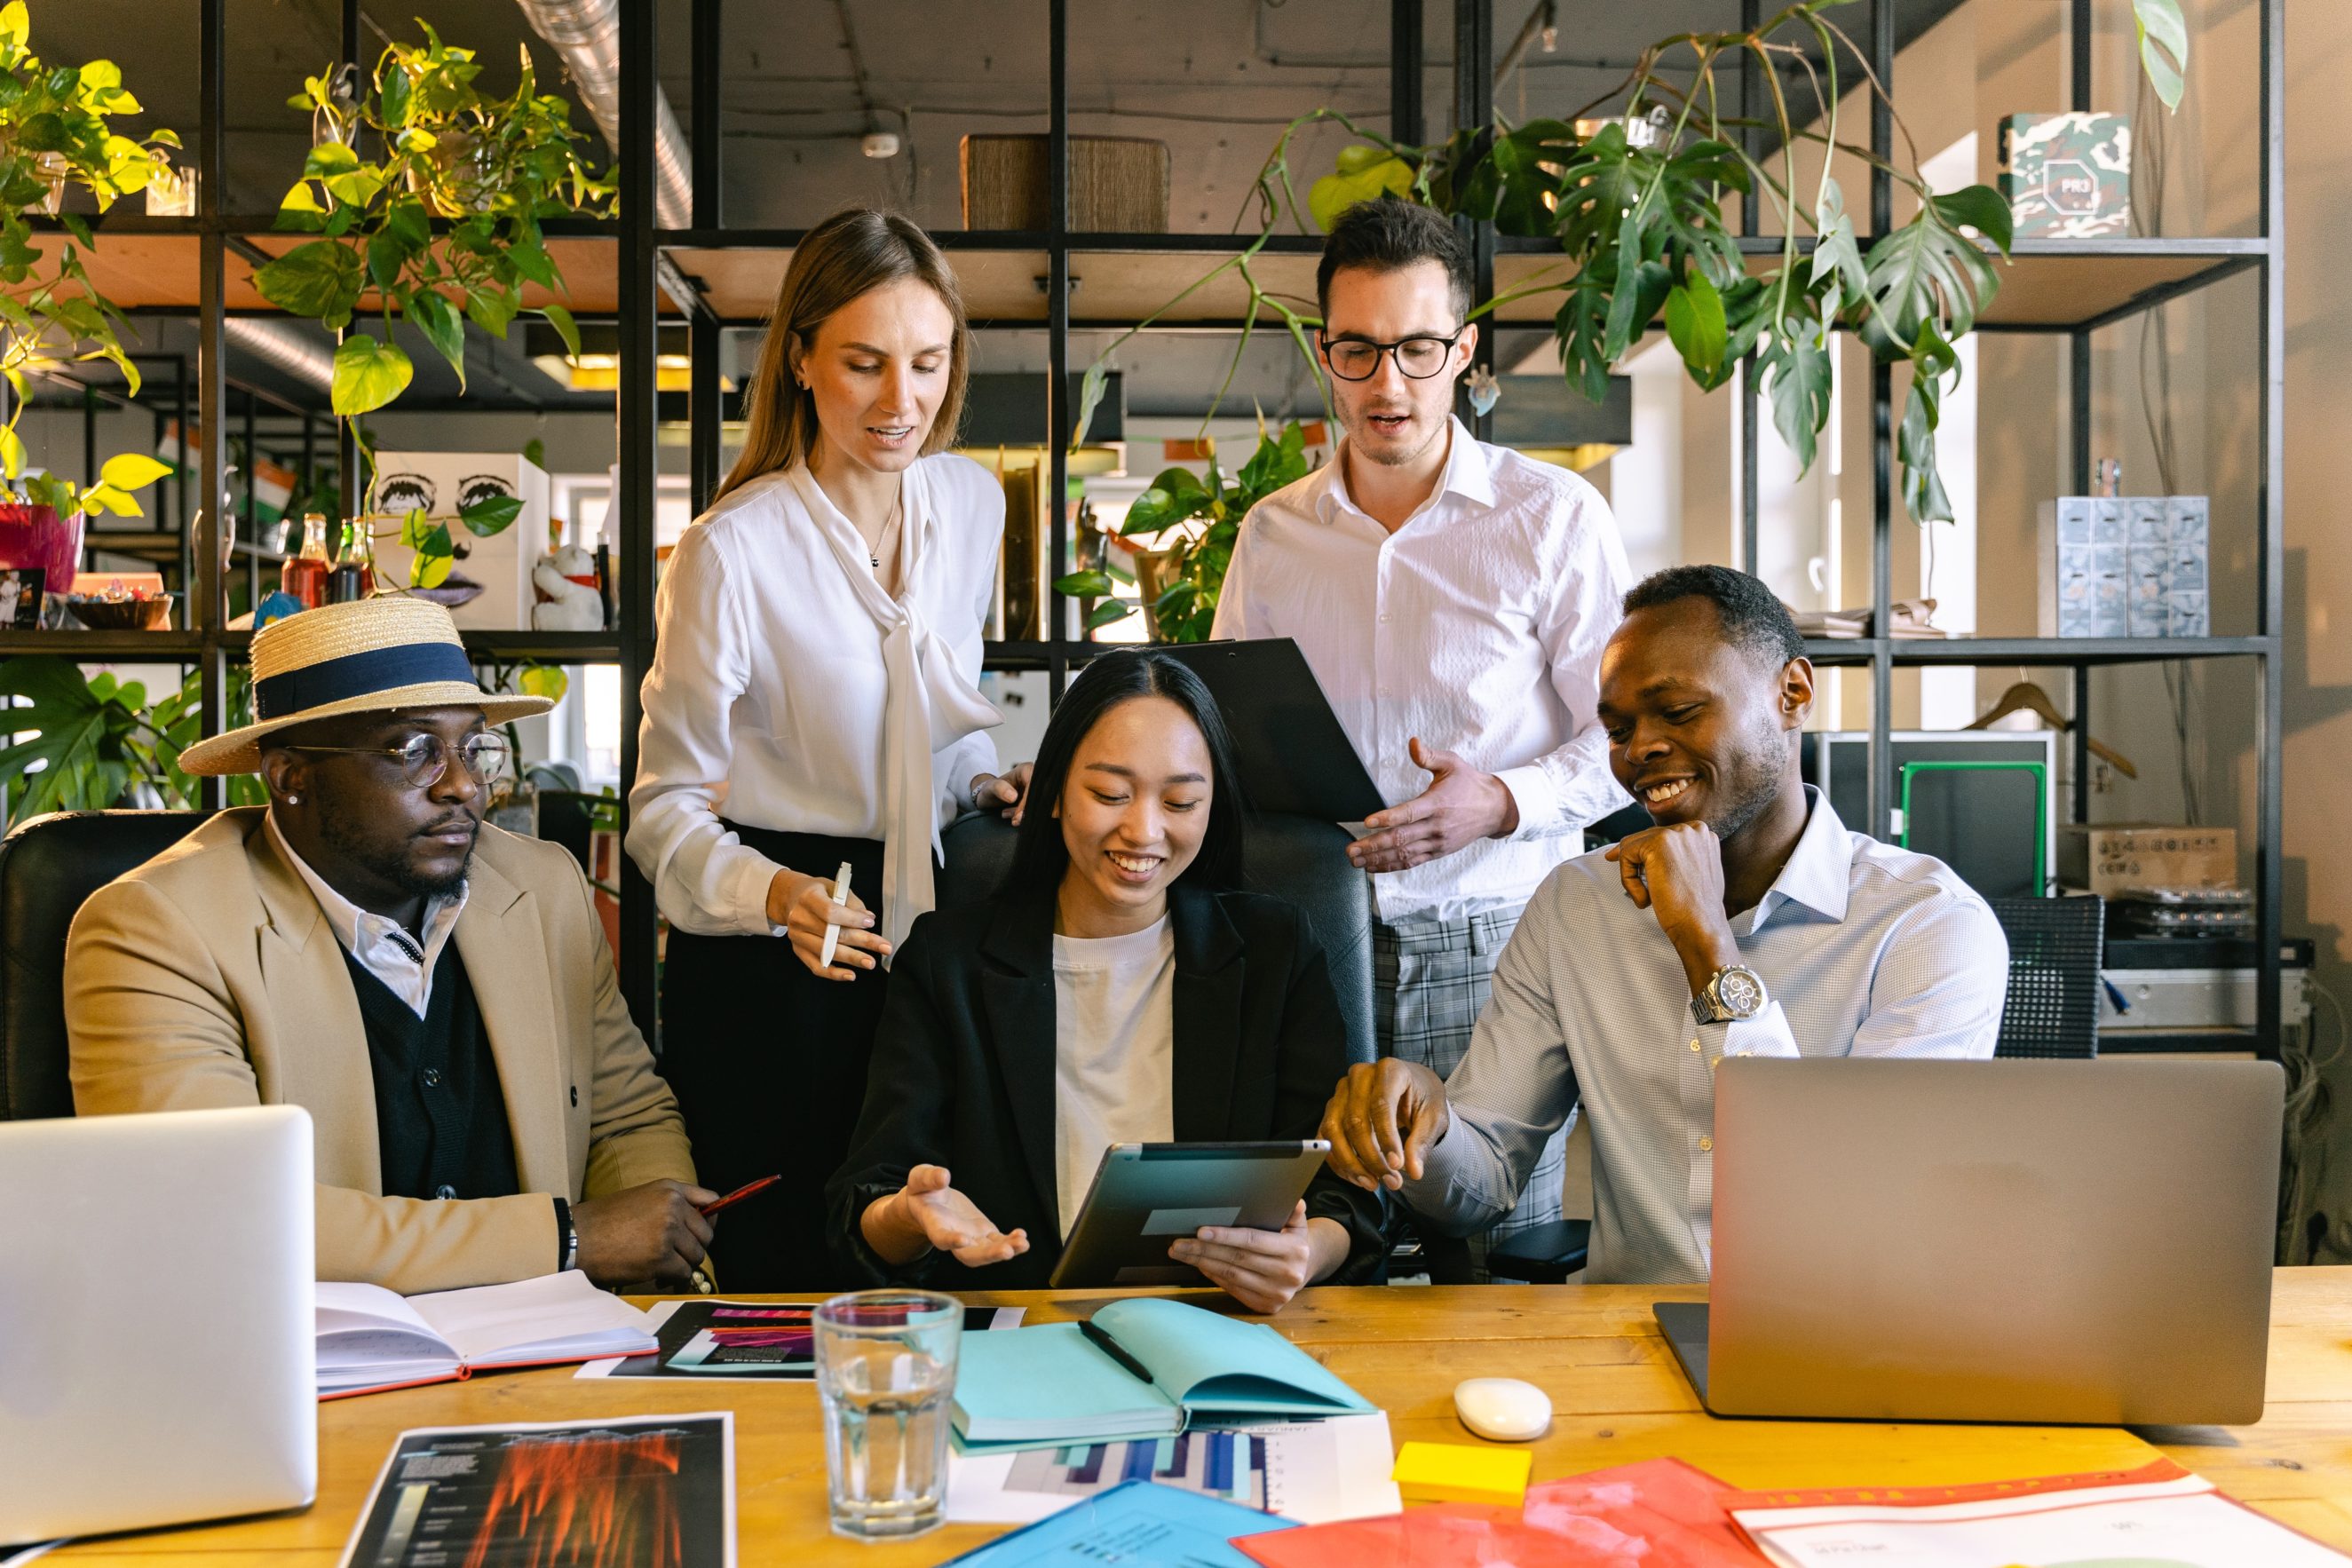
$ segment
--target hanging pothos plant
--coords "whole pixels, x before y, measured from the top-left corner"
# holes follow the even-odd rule
[[[289,105],[312,114],[313,142],[300,177],[281,200],[277,227],[320,236],[256,270],[254,283],[269,302],[343,333],[334,358],[332,411],[345,421],[394,401],[410,384],[415,368],[391,331],[395,318],[413,325],[466,382],[464,321],[504,339],[528,282],[560,296],[565,285],[540,226],[550,216],[612,215],[615,186],[590,170],[563,97],[540,93],[528,45],[520,47],[520,82],[509,96],[491,99],[474,86],[481,68],[472,50],[446,44],[424,23],[425,45],[388,44],[363,94],[352,68],[310,79]],[[410,585],[432,588],[447,576],[453,559],[448,521],[415,512],[398,519],[400,539],[415,552]],[[453,520],[479,537],[502,531],[520,510],[509,497],[459,508]],[[549,321],[575,357],[580,337],[569,309],[553,299],[530,311]],[[372,478],[361,510],[369,526],[395,520],[376,515]],[[368,314],[377,318],[373,332],[352,324]],[[361,449],[372,477],[374,455],[362,441]]]
[[[6,422],[0,426],[0,473],[63,518],[79,511],[143,515],[134,493],[172,470],[148,454],[126,452],[105,460],[100,480],[86,488],[47,473],[26,473],[29,455],[16,427],[26,404],[29,379],[75,362],[103,360],[114,365],[135,397],[142,377],[118,335],[124,318],[87,277],[81,254],[97,247],[83,216],[59,210],[54,261],[36,240],[31,212],[58,206],[68,187],[88,190],[101,212],[169,170],[169,150],[180,146],[174,132],[159,128],[138,141],[115,132],[109,120],[142,110],[114,64],[100,59],[78,67],[47,64],[29,48],[29,16],[23,0],[0,5],[0,371],[12,393]]]
[[[1235,271],[1251,294],[1233,363],[1237,368],[1261,312],[1278,319],[1322,386],[1305,330],[1321,323],[1259,285],[1254,265],[1282,224],[1327,228],[1349,205],[1386,193],[1494,225],[1505,236],[1557,238],[1566,264],[1549,276],[1475,306],[1473,321],[1521,298],[1559,294],[1553,327],[1566,377],[1598,403],[1612,371],[1659,317],[1694,382],[1708,390],[1724,384],[1752,353],[1780,437],[1809,468],[1831,411],[1834,331],[1855,331],[1882,362],[1910,365],[1910,387],[1896,440],[1906,511],[1919,522],[1953,516],[1937,472],[1935,442],[1942,396],[1958,373],[1956,349],[1999,287],[1991,253],[2008,254],[2011,230],[2007,202],[1982,184],[1938,195],[1916,174],[1917,151],[1897,116],[1905,157],[1894,163],[1840,137],[1840,59],[1868,57],[1826,14],[1853,0],[1796,0],[1748,31],[1676,34],[1644,49],[1628,78],[1590,107],[1622,103],[1620,115],[1581,138],[1570,118],[1463,131],[1432,146],[1402,144],[1324,109],[1286,125],[1254,184],[1259,231],[1240,249],[1109,345],[1087,371],[1074,441],[1082,441],[1117,348],[1222,273]],[[1885,172],[1916,196],[1916,212],[1864,249],[1831,167],[1837,153]],[[2189,45],[2177,0],[2133,0],[2143,66],[2168,110],[2179,102]],[[1307,125],[1336,122],[1359,139],[1313,186],[1302,214],[1287,157],[1293,139]],[[1730,198],[1760,194],[1779,221],[1778,252],[1749,258],[1724,217]],[[1752,58],[1768,88],[1770,116],[1756,121],[1725,113],[1717,70]],[[1742,144],[1746,132],[1759,132],[1779,152],[1754,157]],[[1867,96],[1889,103],[1885,84],[1864,66]],[[1808,180],[1800,168],[1799,149],[1810,148],[1819,170]],[[1811,101],[1792,104],[1785,83],[1801,79]]]

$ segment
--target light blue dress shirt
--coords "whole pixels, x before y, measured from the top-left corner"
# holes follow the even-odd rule
[[[1559,866],[1538,889],[1501,958],[1469,1052],[1446,1086],[1453,1123],[1401,1195],[1419,1214],[1450,1231],[1477,1231],[1512,1208],[1548,1138],[1580,1104],[1591,1130],[1595,1217],[1587,1278],[1595,1282],[1692,1282],[1709,1277],[1713,1195],[1714,1068],[1725,1055],[1990,1058],[1997,1037],[2008,976],[2007,942],[1986,902],[1939,861],[1849,831],[1818,792],[1808,786],[1809,820],[1793,852],[1759,904],[1730,921],[1744,963],[1763,979],[1771,1001],[1751,1020],[1696,1026],[1684,966],[1654,917],[1625,896],[1617,866],[1599,850]]]

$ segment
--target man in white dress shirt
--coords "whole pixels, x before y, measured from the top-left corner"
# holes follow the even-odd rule
[[[1382,1051],[1446,1076],[1461,1058],[1487,996],[1491,973],[1528,897],[1556,864],[1582,849],[1582,827],[1626,804],[1610,775],[1595,711],[1598,660],[1631,579],[1613,520],[1601,496],[1579,476],[1476,440],[1452,414],[1455,384],[1470,362],[1479,329],[1465,322],[1473,292],[1467,248],[1449,222],[1427,208],[1388,197],[1354,206],[1333,226],[1319,266],[1320,345],[1345,439],[1330,464],[1261,502],[1243,523],[1222,593],[1213,635],[1221,638],[1294,637],[1387,803],[1349,853],[1374,878],[1376,1017]],[[1563,1131],[1528,1184],[1525,1201],[1485,1235],[1435,1260],[1440,1278],[1481,1278],[1489,1240],[1559,1217]]]
[[[1710,1272],[1715,1068],[1725,1055],[1988,1058],[1995,1047],[2007,982],[2007,943],[1987,904],[1940,862],[1847,830],[1824,797],[1801,781],[1796,741],[1813,701],[1813,672],[1787,609],[1757,579],[1721,566],[1683,566],[1655,574],[1633,590],[1601,666],[1601,710],[1616,778],[1646,805],[1658,825],[1559,868],[1538,890],[1495,974],[1494,994],[1465,1059],[1448,1080],[1404,1061],[1356,1066],[1332,1097],[1323,1124],[1335,1171],[1363,1186],[1391,1188],[1433,1226],[1472,1228],[1509,1209],[1552,1133],[1580,1106],[1593,1134],[1595,1218],[1587,1278],[1597,1282],[1698,1282]]]

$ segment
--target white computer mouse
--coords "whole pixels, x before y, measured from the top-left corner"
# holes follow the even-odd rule
[[[1458,1416],[1469,1430],[1479,1436],[1499,1441],[1528,1441],[1542,1436],[1549,1427],[1553,1409],[1549,1396],[1536,1385],[1516,1378],[1485,1377],[1465,1380],[1456,1385],[1453,1394]]]

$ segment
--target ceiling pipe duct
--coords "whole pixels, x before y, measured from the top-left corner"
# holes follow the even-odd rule
[[[536,33],[557,50],[609,147],[617,153],[619,143],[619,76],[620,25],[618,0],[517,0]],[[690,155],[686,138],[665,94],[656,94],[656,212],[658,226],[674,229],[692,226]]]
[[[222,324],[227,342],[278,370],[322,392],[331,392],[334,371],[332,352],[290,324],[262,318],[226,316]]]

